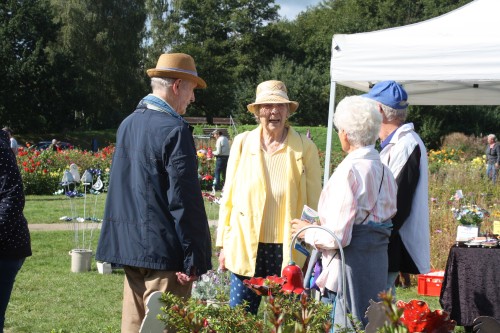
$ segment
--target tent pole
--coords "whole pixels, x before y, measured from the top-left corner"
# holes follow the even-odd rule
[[[335,102],[336,82],[331,80],[330,97],[329,103],[328,122],[328,127],[327,136],[325,160],[324,173],[323,186],[325,186],[329,178],[330,174],[330,165],[332,145],[333,127],[334,106]]]

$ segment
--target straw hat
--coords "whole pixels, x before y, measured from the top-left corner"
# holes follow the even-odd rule
[[[285,103],[289,104],[290,108],[290,113],[295,112],[299,105],[299,103],[295,101],[290,101],[287,94],[287,89],[285,85],[282,81],[272,80],[261,82],[257,87],[256,92],[256,98],[254,103],[247,105],[247,109],[254,114],[258,108],[257,105],[268,104],[278,104]]]
[[[189,55],[182,53],[171,53],[169,54],[163,54],[159,57],[156,68],[148,69],[147,74],[151,77],[161,77],[192,80],[197,83],[197,88],[206,88],[207,86],[206,82],[198,76],[195,65],[194,59]]]

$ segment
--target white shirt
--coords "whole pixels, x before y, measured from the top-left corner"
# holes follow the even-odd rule
[[[220,135],[217,140],[216,143],[216,150],[212,153],[216,156],[229,156],[230,149],[228,140],[225,136],[221,135]]]
[[[397,200],[397,185],[389,169],[381,163],[379,154],[373,145],[356,149],[348,154],[344,160],[340,163],[323,190],[319,199],[318,210],[321,225],[333,231],[340,240],[342,248],[348,246],[351,241],[353,225],[367,223],[371,221],[377,223],[385,222],[395,215]],[[331,290],[337,290],[336,285],[338,276],[337,265],[329,265],[335,253],[339,246],[330,234],[320,229],[308,229],[305,233],[305,241],[322,251],[323,271],[316,283],[322,289],[326,287]]]

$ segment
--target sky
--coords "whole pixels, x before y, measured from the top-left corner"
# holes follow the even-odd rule
[[[313,6],[320,3],[322,0],[275,0],[275,2],[281,6],[279,13],[282,17],[286,17],[289,20],[294,20],[299,13],[306,10],[308,6]]]

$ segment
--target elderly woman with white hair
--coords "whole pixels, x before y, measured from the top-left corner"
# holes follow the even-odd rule
[[[487,175],[490,180],[495,184],[498,175],[498,171],[500,164],[500,145],[497,141],[496,135],[490,133],[487,137],[487,141],[488,143],[486,148],[487,168]]]
[[[318,210],[321,225],[333,231],[340,241],[339,245],[330,234],[320,229],[308,229],[298,236],[322,252],[322,260],[323,270],[315,282],[323,293],[323,302],[331,302],[334,306],[332,317],[336,326],[352,327],[351,323],[344,323],[344,314],[341,304],[346,300],[348,312],[365,326],[368,322],[364,315],[371,299],[376,300],[379,292],[384,291],[386,287],[388,264],[387,248],[389,240],[392,216],[396,213],[396,200],[397,186],[391,172],[381,161],[375,146],[381,124],[382,117],[373,101],[359,96],[345,97],[338,105],[334,119],[343,151],[348,154],[338,166],[321,193]],[[342,295],[342,281],[340,273],[340,255],[338,248],[343,247],[346,265],[346,295]],[[292,231],[296,233],[309,223],[295,218],[292,222]]]

